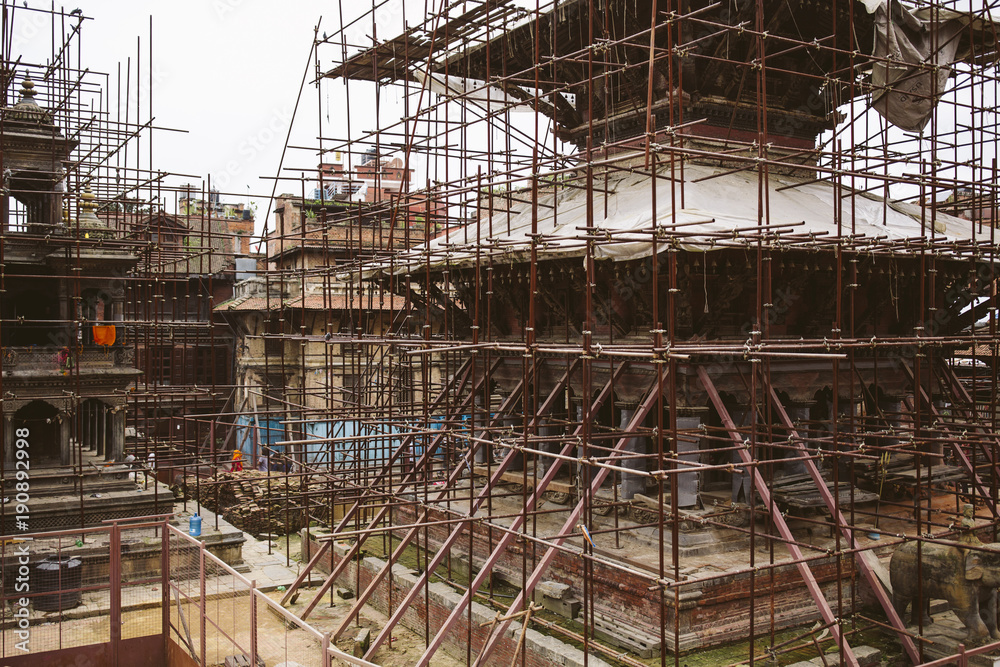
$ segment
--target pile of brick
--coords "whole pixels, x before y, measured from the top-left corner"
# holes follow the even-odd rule
[[[193,479],[187,479],[185,491],[189,498],[220,514],[232,525],[252,535],[279,534],[300,530],[308,521],[301,494],[303,490],[301,477],[287,477],[254,470],[243,471],[219,473],[216,479],[202,479],[198,485]],[[314,515],[323,508],[313,507]]]

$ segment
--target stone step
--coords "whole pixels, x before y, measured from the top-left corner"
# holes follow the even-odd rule
[[[857,646],[852,648],[854,654],[858,661],[860,667],[874,667],[880,664],[882,654],[879,650],[869,646]],[[839,651],[826,653],[823,657],[818,657],[811,660],[797,662],[787,667],[837,667],[841,664]]]
[[[619,618],[606,615],[599,612],[594,612],[594,630],[596,635],[614,645],[627,650],[644,659],[660,656],[660,638],[649,634]]]

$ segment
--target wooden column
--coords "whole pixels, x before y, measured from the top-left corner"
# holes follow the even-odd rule
[[[71,420],[68,414],[60,413],[59,433],[60,449],[60,459],[62,465],[72,465],[71,433]]]
[[[4,416],[4,421],[3,425],[4,431],[4,454],[5,460],[8,466],[13,466],[14,462],[15,440],[14,435],[13,416],[10,414]]]
[[[125,421],[125,409],[119,409],[110,414],[110,427],[111,431],[109,439],[110,443],[110,451],[109,460],[116,461],[120,461],[124,459]]]

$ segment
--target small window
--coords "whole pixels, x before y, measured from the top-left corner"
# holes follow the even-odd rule
[[[265,339],[265,356],[281,356],[284,350],[283,343],[283,339],[279,337],[269,337]]]

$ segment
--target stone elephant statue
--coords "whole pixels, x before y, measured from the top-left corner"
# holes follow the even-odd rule
[[[989,638],[1000,639],[996,618],[997,606],[997,589],[1000,584],[1000,543],[983,544],[976,541],[976,545],[986,551],[932,543],[924,543],[921,550],[921,566],[918,579],[917,556],[917,542],[909,542],[897,548],[890,560],[890,579],[893,587],[892,602],[897,613],[902,618],[908,604],[912,604],[911,623],[917,624],[919,612],[924,612],[924,625],[932,623],[929,614],[930,599],[945,599],[967,629],[969,640],[978,641]],[[923,610],[918,609],[918,583],[923,580]]]

